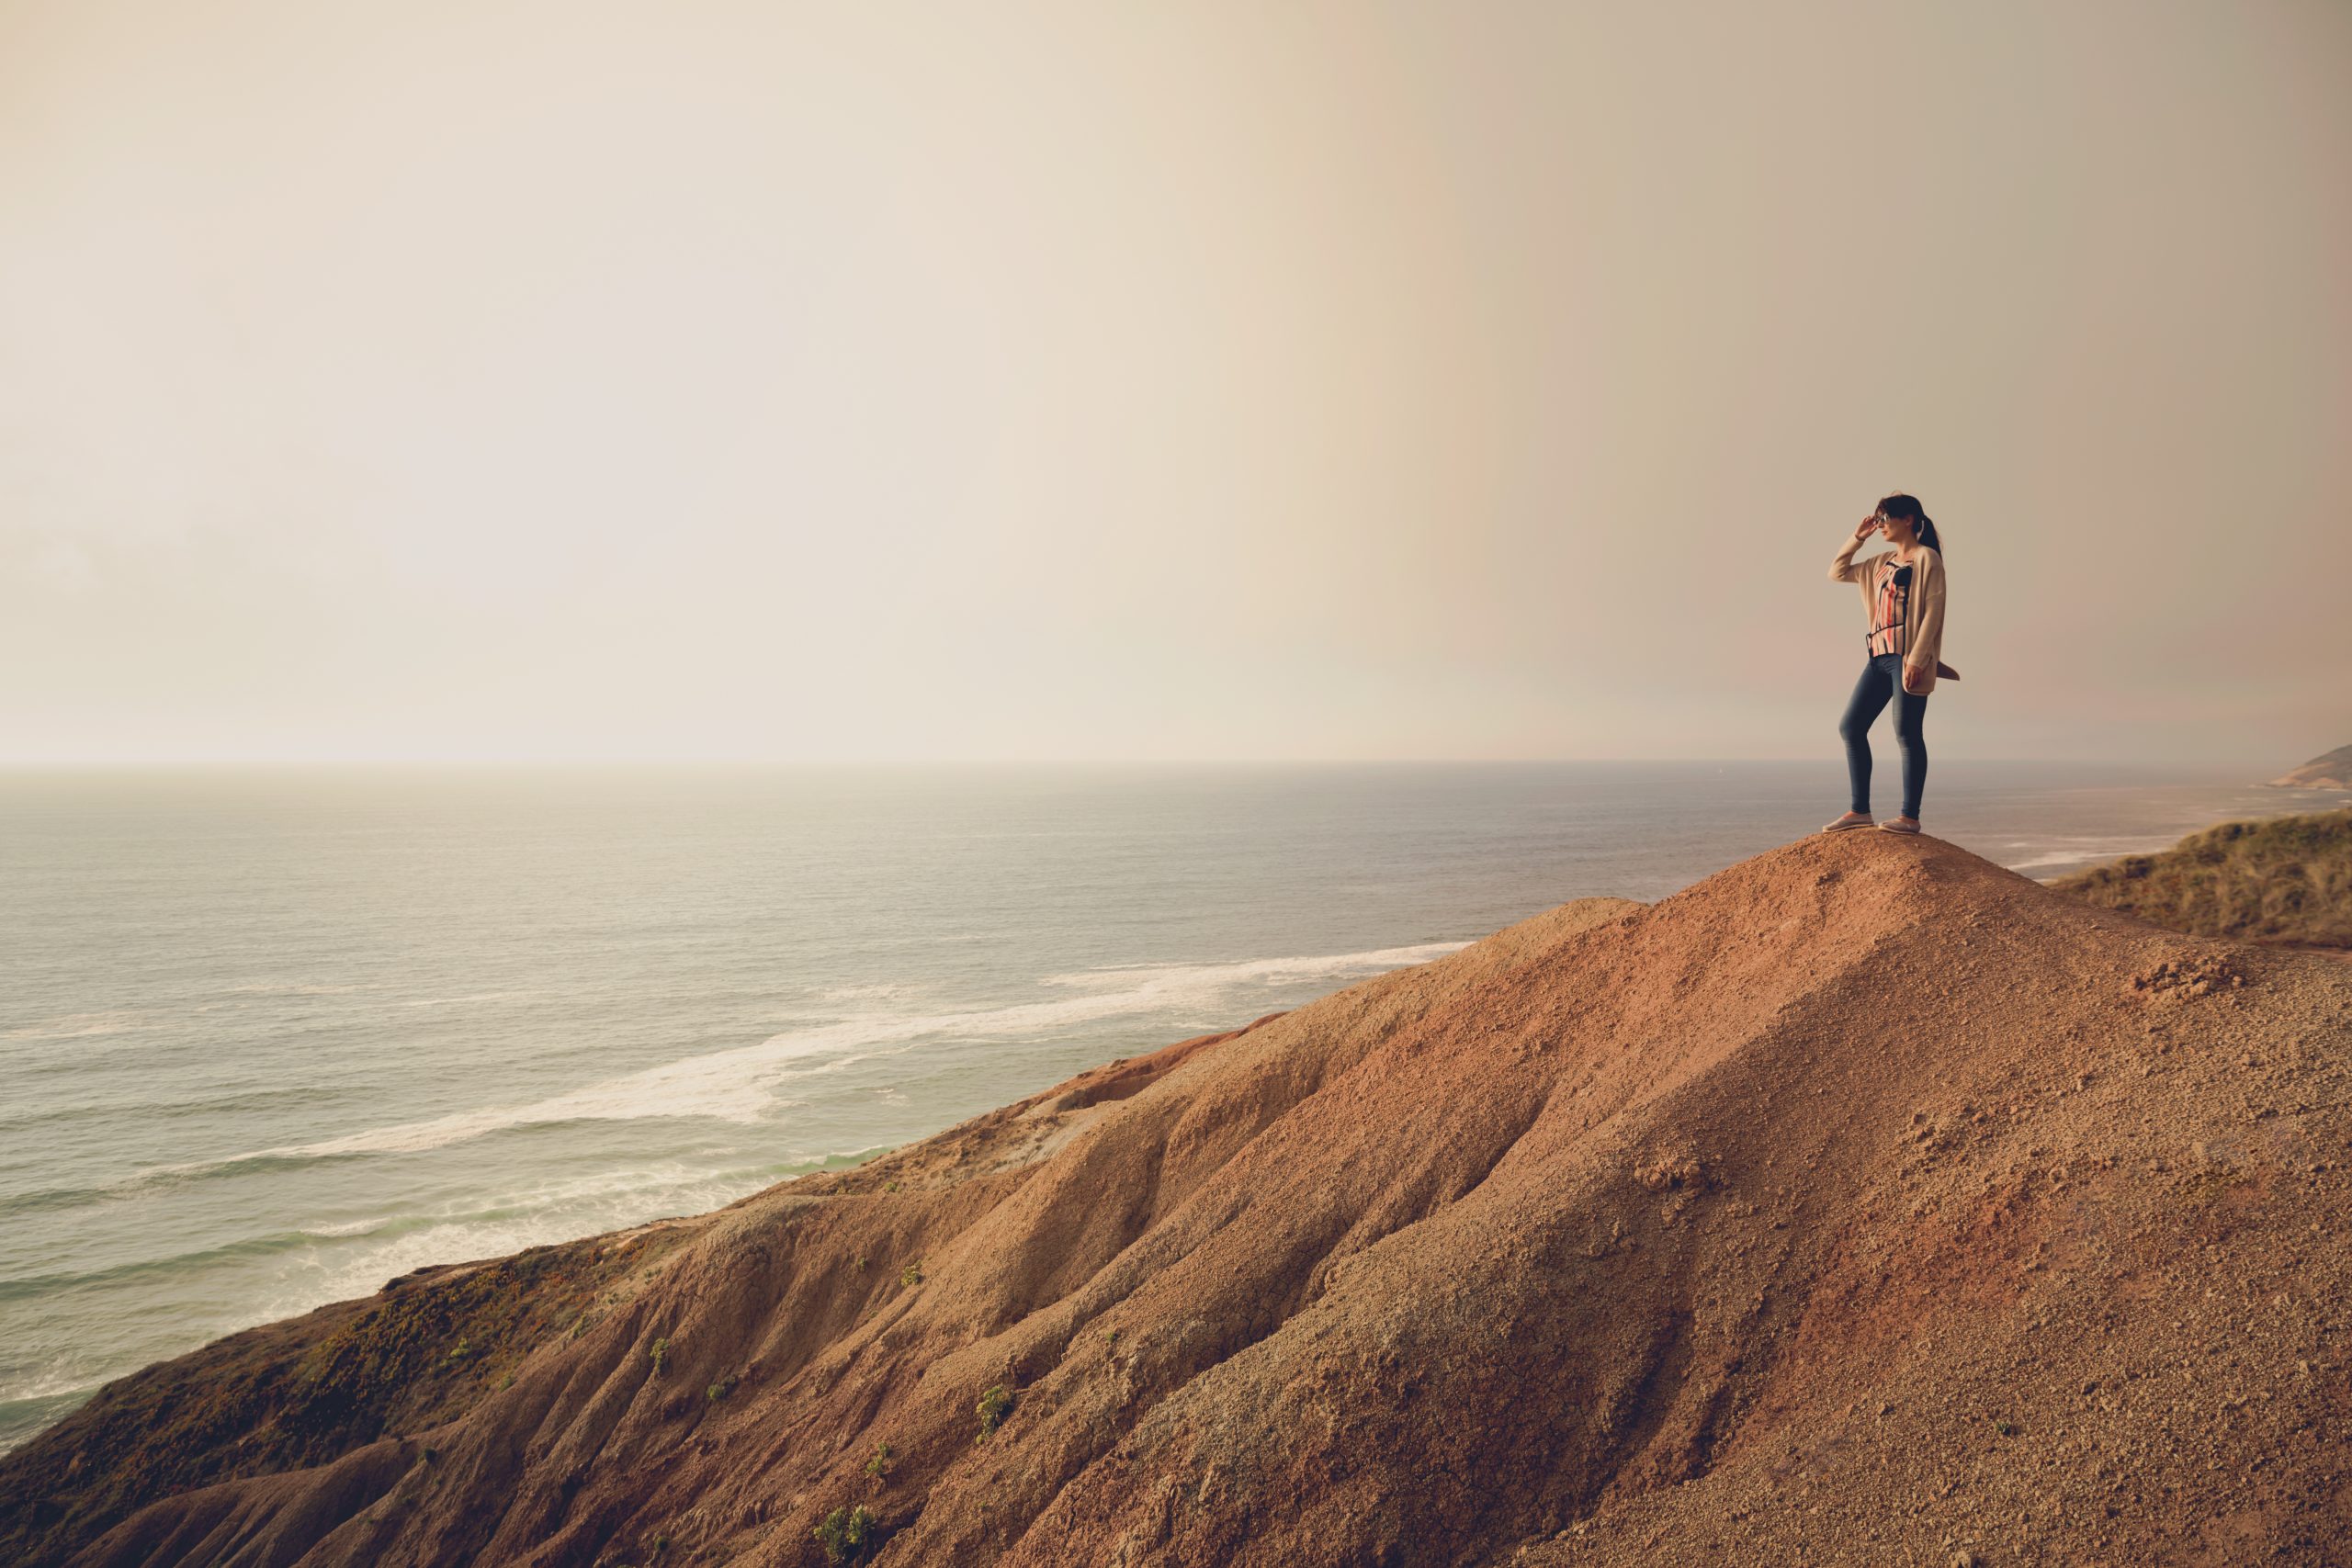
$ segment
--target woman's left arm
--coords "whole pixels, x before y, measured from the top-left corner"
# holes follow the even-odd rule
[[[1945,604],[1945,580],[1939,554],[1924,550],[1919,577],[1919,616],[1917,630],[1907,649],[1905,661],[1904,682],[1905,690],[1919,694],[1932,688],[1938,665]]]

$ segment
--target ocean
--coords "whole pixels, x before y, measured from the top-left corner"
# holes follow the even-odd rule
[[[1561,763],[513,771],[390,769],[0,773],[0,1451],[66,1412],[107,1381],[238,1328],[372,1291],[400,1272],[712,1208],[793,1174],[852,1162],[1041,1089],[1089,1066],[1290,1007],[1387,968],[1426,961],[1566,898],[1604,894],[1650,900],[1827,821],[1844,807],[1840,763]],[[1927,796],[1928,829],[2034,876],[2165,844],[2213,819],[2342,805],[2342,794],[2261,789],[2234,774],[1937,760]]]

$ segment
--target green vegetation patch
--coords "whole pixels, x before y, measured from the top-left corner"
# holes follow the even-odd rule
[[[1013,1407],[1013,1400],[1005,1387],[1001,1384],[991,1386],[982,1393],[977,1406],[980,1426],[976,1440],[984,1440],[990,1436]]]
[[[864,1562],[880,1544],[879,1520],[863,1504],[834,1508],[811,1532],[824,1551],[827,1562],[837,1566]]]

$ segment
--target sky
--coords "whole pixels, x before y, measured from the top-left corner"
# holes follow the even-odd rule
[[[1833,549],[1886,492],[1916,493],[1941,531],[1950,584],[1941,683],[1926,720],[1933,754],[2240,763],[2267,776],[2352,737],[2352,8],[2336,0],[1970,0],[1964,4],[1230,3],[386,0],[0,0],[0,763],[1827,757],[1864,649],[1860,597],[1826,576]]]

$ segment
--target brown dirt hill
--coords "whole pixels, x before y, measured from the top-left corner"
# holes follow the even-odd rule
[[[22,1556],[93,1564],[820,1564],[819,1526],[862,1506],[876,1524],[840,1555],[884,1564],[2313,1563],[2338,1561],[2352,1523],[2346,1160],[2352,1156],[2352,965],[2174,931],[2070,899],[1942,841],[1867,833],[1808,837],[1644,907],[1600,899],[1565,904],[1436,962],[1368,980],[1283,1015],[1104,1069],[844,1174],[790,1182],[701,1218],[578,1245],[518,1279],[513,1258],[410,1278],[373,1300],[211,1348],[242,1369],[246,1398],[208,1404],[192,1357],[137,1374],[0,1464],[0,1506]],[[332,1370],[379,1364],[394,1391],[354,1381],[343,1428],[314,1410],[294,1470],[277,1424]],[[467,1339],[466,1371],[400,1411],[415,1368],[391,1348]],[[124,1466],[143,1462],[154,1501],[125,1517]],[[426,1305],[472,1282],[491,1315]],[[983,1437],[989,1390],[1011,1405]]]

